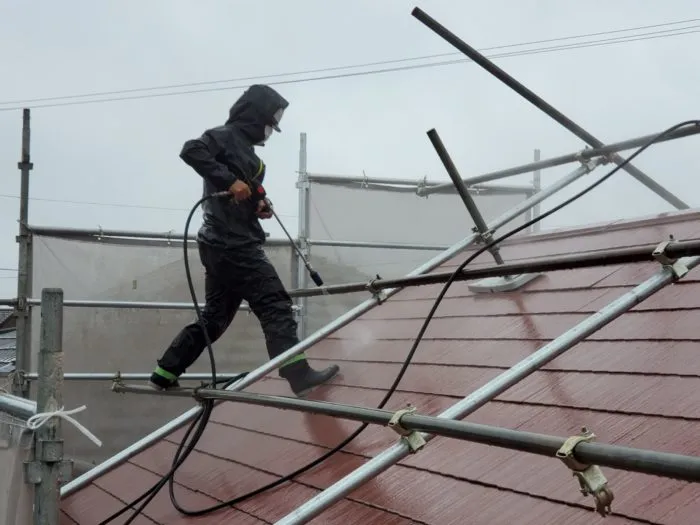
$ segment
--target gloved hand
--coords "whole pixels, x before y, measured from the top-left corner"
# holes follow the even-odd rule
[[[236,180],[230,187],[228,191],[233,195],[236,201],[244,200],[250,197],[252,193],[250,188],[248,184],[241,180]]]
[[[273,215],[271,206],[271,202],[266,198],[262,199],[262,200],[258,201],[258,205],[256,213],[257,217],[263,219],[270,219]]]

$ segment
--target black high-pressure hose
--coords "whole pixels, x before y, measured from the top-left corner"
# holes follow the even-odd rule
[[[298,475],[318,465],[341,450],[357,437],[369,424],[364,423],[342,442],[309,464],[277,480],[254,491],[210,507],[195,511],[182,508],[178,503],[174,495],[174,473],[190,454],[199,440],[210,417],[213,406],[213,400],[203,401],[204,408],[188,429],[175,455],[172,468],[155,486],[118,512],[99,524],[105,525],[143,500],[145,500],[125,524],[131,523],[162,487],[168,482],[171,501],[176,509],[184,515],[193,516],[200,516],[226,507],[230,507],[274,487],[291,480]],[[562,209],[591,191],[605,181],[653,144],[677,129],[689,125],[700,126],[700,120],[689,120],[673,126],[655,136],[630,156],[597,181],[547,212],[531,220],[486,244],[470,256],[456,269],[439,294],[425,320],[395,380],[378,406],[381,410],[394,393],[403,377],[439,305],[453,282],[466,266],[484,252],[512,236]],[[214,194],[199,200],[188,217],[185,233],[185,245],[190,218],[202,201],[218,195]],[[185,248],[185,262],[190,289],[193,296],[193,302],[197,305],[194,289],[191,282]],[[230,385],[246,374],[227,381]],[[196,426],[191,442],[184,445]],[[213,353],[210,349],[213,369]]]
[[[235,504],[230,502],[217,507],[194,512],[183,509],[178,504],[174,494],[174,475],[176,471],[188,457],[198,442],[210,418],[214,404],[213,400],[200,400],[204,408],[191,423],[176,452],[171,469],[152,487],[138,498],[103,521],[98,525],[106,525],[139,503],[139,507],[125,523],[127,525],[137,517],[165,484],[169,483],[170,498],[175,508],[180,512],[186,515],[202,515]],[[222,382],[216,379],[216,365],[211,341],[198,302],[195,291],[189,263],[188,248],[189,227],[195,212],[203,202],[211,199],[233,197],[229,191],[220,191],[202,197],[194,204],[187,217],[183,237],[183,254],[186,277],[190,294],[197,316],[199,324],[202,326],[211,366],[212,378],[211,387],[216,388],[217,383]],[[295,250],[304,263],[312,279],[317,286],[323,286],[323,281],[319,273],[315,270],[296,244],[270,203],[270,210],[280,225]],[[287,481],[284,478],[245,495],[240,501],[247,499]],[[243,373],[225,382],[224,388],[244,377],[248,373]],[[189,437],[194,432],[192,440],[185,446]]]

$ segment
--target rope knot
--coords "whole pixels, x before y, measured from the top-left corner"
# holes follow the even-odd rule
[[[67,411],[62,407],[55,411],[44,412],[35,414],[28,419],[26,423],[28,429],[35,430],[42,426],[52,418],[56,417],[62,419],[71,424],[80,432],[99,447],[102,447],[102,442],[85,427],[71,416],[74,414],[84,411],[87,407],[84,405],[77,408]]]

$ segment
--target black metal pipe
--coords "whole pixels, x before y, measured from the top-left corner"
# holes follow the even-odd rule
[[[554,167],[580,161],[587,161],[593,158],[609,155],[616,152],[643,146],[660,134],[657,133],[613,143],[597,148],[588,148],[581,151],[517,166],[463,179],[464,183],[468,186],[472,186],[512,176]],[[657,143],[682,138],[700,133],[700,126],[686,126],[669,133],[658,140]],[[422,193],[429,194],[451,186],[448,184],[436,184],[423,188]]]
[[[584,141],[596,149],[605,146],[602,142],[577,124],[477,51],[419,8],[415,7],[411,13],[414,17],[491,74]],[[646,186],[678,209],[689,209],[688,205],[633,165],[628,163],[622,168]],[[619,165],[626,160],[614,152],[610,157],[612,161]]]
[[[697,469],[700,458],[693,456],[687,456],[676,454],[604,444],[581,443],[575,449],[575,455],[592,464],[605,465],[614,468],[639,472],[693,482],[699,481],[697,473]]]
[[[451,158],[437,132],[434,128],[427,132],[428,137],[442,162],[456,189],[472,218],[479,232],[483,233],[487,232],[489,228],[475,203]]]
[[[513,430],[491,426],[419,415],[406,415],[401,418],[402,425],[407,428],[437,435],[459,439],[546,456],[555,456],[557,450],[561,448],[565,440],[556,436]],[[574,449],[574,458],[581,463],[593,464],[694,482],[700,481],[700,457],[661,452],[607,444],[587,442],[578,444]]]
[[[323,415],[349,420],[385,426],[391,422],[394,412],[380,409],[287,397],[206,388],[196,389],[183,388],[162,392],[156,391],[148,387],[115,383],[113,390],[117,392],[172,396],[236,402]],[[430,416],[407,413],[399,418],[400,425],[406,429],[540,455],[554,457],[566,440],[560,437]],[[593,464],[694,482],[700,481],[700,457],[682,455],[613,445],[587,442],[578,444],[573,451],[574,459],[583,464]]]
[[[436,130],[433,128],[427,132],[428,137],[442,162],[458,193],[472,218],[479,233],[484,234],[488,232],[489,228],[470,194],[466,185],[459,174],[459,173]],[[489,250],[498,265],[502,265],[504,261],[500,254],[497,246],[492,246]]]
[[[466,269],[456,276],[455,281],[463,281],[520,274],[567,270],[603,266],[646,262],[655,260],[654,253],[658,245],[645,245],[647,246],[602,250],[585,254],[574,254],[554,257],[539,261],[508,263],[491,267],[470,270]],[[325,290],[313,289],[298,289],[289,291],[292,297],[305,297],[321,295],[325,293],[333,295],[386,289],[390,288],[439,284],[447,282],[452,275],[453,271],[444,271],[415,276],[410,276],[391,279],[379,279],[366,283],[351,283],[327,286]],[[669,243],[664,252],[667,257],[674,258],[700,255],[700,240]]]

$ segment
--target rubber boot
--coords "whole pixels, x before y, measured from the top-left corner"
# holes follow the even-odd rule
[[[331,380],[339,371],[339,366],[334,364],[322,370],[318,371],[311,368],[306,360],[300,360],[279,369],[279,375],[283,378],[287,380],[292,390],[297,397],[304,397],[315,388]]]

